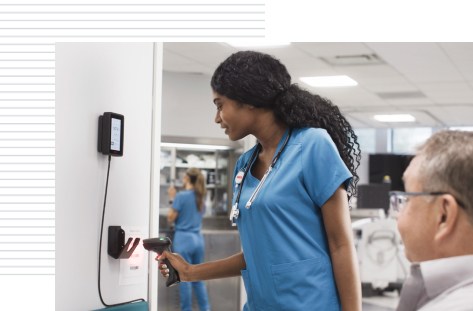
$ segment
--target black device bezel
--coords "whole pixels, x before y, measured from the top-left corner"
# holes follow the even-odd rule
[[[124,117],[123,115],[111,112],[106,112],[101,116],[99,116],[98,145],[98,151],[105,155],[118,156],[123,156],[124,138]],[[119,151],[111,149],[111,129],[112,119],[117,119],[121,121],[120,136],[121,137],[120,142],[120,149]]]

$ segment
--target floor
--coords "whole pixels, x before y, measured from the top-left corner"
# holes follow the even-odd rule
[[[396,309],[399,299],[398,292],[386,292],[382,294],[384,295],[370,297],[366,298],[363,298],[363,306],[362,311],[392,311]]]

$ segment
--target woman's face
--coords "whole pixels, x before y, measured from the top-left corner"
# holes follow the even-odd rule
[[[256,121],[253,107],[249,105],[240,103],[236,101],[214,92],[214,99],[213,101],[217,110],[215,118],[215,122],[220,125],[221,128],[224,129],[230,140],[235,141],[243,138],[252,133],[252,128]]]

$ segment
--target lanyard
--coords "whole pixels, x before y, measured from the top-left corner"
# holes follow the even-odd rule
[[[262,145],[258,143],[249,160],[246,164],[242,171],[237,174],[237,178],[242,172],[241,182],[236,181],[239,188],[236,199],[231,211],[230,218],[234,227],[236,224],[235,222],[239,215],[239,210],[238,206],[243,186],[244,181],[251,166],[254,161],[258,155]],[[256,198],[259,192],[263,186],[268,176],[274,167],[280,157],[288,142],[292,132],[292,129],[290,129],[281,148],[273,159],[271,164],[268,168],[248,201],[245,206],[248,210]]]

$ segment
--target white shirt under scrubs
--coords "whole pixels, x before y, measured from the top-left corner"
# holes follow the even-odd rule
[[[408,311],[412,310],[427,311],[464,311],[473,310],[473,255],[451,257],[411,264],[411,273],[404,285],[402,291],[399,305],[396,311]]]

